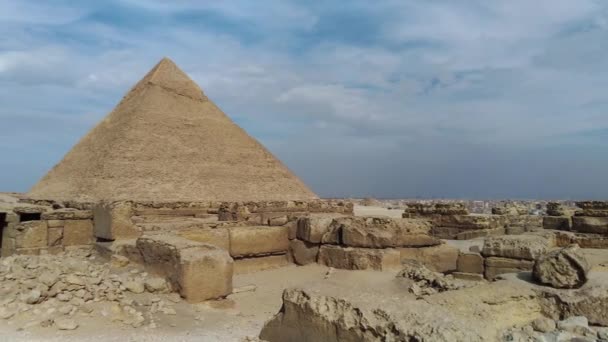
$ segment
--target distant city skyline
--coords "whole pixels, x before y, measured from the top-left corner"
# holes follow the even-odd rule
[[[0,138],[0,191],[26,192],[83,136],[115,106],[128,89],[165,55],[180,65],[233,120],[272,151],[321,197],[517,199],[607,199],[608,191],[608,3],[594,0],[484,1],[352,1],[348,2],[248,1],[219,2],[140,0],[114,0],[99,2],[0,0],[0,118],[4,126]]]

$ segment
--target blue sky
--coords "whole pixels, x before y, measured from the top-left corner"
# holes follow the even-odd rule
[[[508,198],[608,198],[608,2],[595,0],[427,1],[164,1],[158,0],[62,1],[0,0],[0,118],[3,124],[0,136],[0,191],[26,191],[120,100],[123,94],[163,56],[170,57],[185,70],[228,115],[269,148],[321,196]]]

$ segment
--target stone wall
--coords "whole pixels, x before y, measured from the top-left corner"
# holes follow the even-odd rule
[[[5,225],[2,231],[2,257],[14,254],[26,254],[55,253],[61,252],[67,247],[74,247],[90,245],[94,242],[92,215],[91,210],[81,210],[70,208],[63,208],[55,210],[51,207],[32,205],[16,206],[5,212]]]

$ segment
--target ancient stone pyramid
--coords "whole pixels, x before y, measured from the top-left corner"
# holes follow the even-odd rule
[[[115,109],[93,129],[47,174],[30,190],[29,197],[40,199],[93,201],[102,200],[185,201],[218,200],[224,201],[303,200],[318,198],[307,187],[264,147],[228,118],[203,92],[193,81],[170,60],[165,58],[128,92]]]

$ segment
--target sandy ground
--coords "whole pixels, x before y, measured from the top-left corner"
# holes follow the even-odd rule
[[[384,216],[394,218],[401,218],[404,211],[403,209],[389,209],[382,207],[372,206],[368,206],[354,205],[354,212],[355,216]]]

